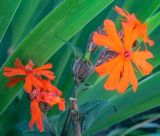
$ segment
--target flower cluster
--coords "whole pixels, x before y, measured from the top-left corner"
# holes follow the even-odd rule
[[[31,59],[25,66],[24,66],[18,58],[15,61],[15,68],[12,68],[4,67],[4,71],[3,75],[9,78],[8,86],[11,87],[15,85],[21,81],[24,81],[24,89],[25,91],[28,95],[31,101],[30,110],[31,108],[31,120],[28,127],[33,128],[33,126],[36,122],[37,127],[40,131],[41,133],[44,129],[43,124],[43,112],[45,111],[45,107],[43,106],[47,106],[49,108],[56,104],[58,104],[59,110],[65,111],[65,101],[62,97],[61,99],[62,93],[58,88],[56,88],[53,84],[52,86],[51,80],[54,80],[55,78],[54,73],[49,70],[50,69],[52,68],[52,64],[47,64],[43,66],[36,68],[34,68],[34,64]]]
[[[115,11],[124,17],[122,20],[122,30],[117,32],[114,22],[108,19],[107,18],[104,22],[104,26],[106,33],[107,34],[103,34],[96,32],[94,33],[93,38],[94,43],[99,46],[103,46],[116,53],[115,57],[110,58],[110,59],[105,61],[105,63],[98,65],[95,70],[100,76],[109,75],[108,79],[104,85],[105,89],[110,90],[118,90],[119,93],[124,93],[127,88],[130,82],[132,84],[134,92],[136,91],[138,83],[138,81],[136,77],[135,70],[138,69],[142,74],[146,75],[150,74],[153,68],[151,64],[150,64],[145,60],[152,58],[153,56],[151,52],[147,50],[146,43],[153,47],[154,43],[155,42],[148,38],[147,31],[147,26],[145,23],[141,23],[136,17],[135,14],[129,14],[127,11],[116,6]],[[139,39],[142,39],[146,49],[144,50],[140,50],[140,48],[137,44]]]

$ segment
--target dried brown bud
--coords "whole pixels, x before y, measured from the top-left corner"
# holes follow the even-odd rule
[[[103,49],[100,53],[99,57],[97,61],[96,66],[98,66],[102,64],[112,58],[116,57],[117,55],[117,53],[113,51],[112,51],[108,48],[104,48],[106,49]]]
[[[88,46],[87,47],[89,52],[93,52],[98,49],[98,47],[93,41],[93,32],[90,36],[88,43]],[[106,34],[106,32],[103,26],[99,26],[97,30],[97,32],[102,34]]]
[[[46,111],[50,110],[51,107],[46,103],[42,102],[41,103],[40,101],[39,106],[42,112],[48,112]]]
[[[77,59],[74,64],[72,69],[74,77],[74,80],[76,84],[77,85],[81,84],[80,83],[85,81],[89,75],[93,68],[93,64],[89,61],[84,61],[81,59]]]
[[[33,91],[29,94],[27,94],[28,98],[32,101],[32,100],[36,99],[39,93],[39,90],[36,89],[32,90]]]
[[[105,26],[99,26],[97,29],[97,31],[98,33],[106,35],[106,31],[104,27]]]
[[[90,36],[89,40],[88,45],[87,47],[89,52],[93,52],[98,49],[98,47],[95,43],[94,45],[93,38],[93,32]]]
[[[136,47],[137,47],[138,43],[137,39],[133,44],[132,48],[133,46],[133,48]]]

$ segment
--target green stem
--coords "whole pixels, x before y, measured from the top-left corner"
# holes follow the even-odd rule
[[[56,132],[54,128],[52,128],[47,118],[46,112],[43,117],[46,124],[47,128],[49,131],[49,132],[52,136],[56,136]]]

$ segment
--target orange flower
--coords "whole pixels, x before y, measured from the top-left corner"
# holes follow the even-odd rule
[[[135,27],[134,23],[126,22],[122,22],[124,36],[120,37],[117,33],[114,23],[110,20],[105,20],[104,23],[107,35],[99,34],[95,31],[93,38],[94,43],[100,46],[110,47],[110,50],[115,51],[118,55],[114,58],[113,58],[101,65],[96,67],[96,73],[97,71],[100,76],[105,76],[103,75],[109,74],[109,77],[105,84],[105,88],[108,90],[112,90],[117,89],[119,93],[123,93],[127,88],[130,82],[132,84],[134,92],[135,91],[136,91],[138,83],[134,70],[134,68],[132,62],[144,75],[148,75],[151,72],[153,68],[146,60],[153,57],[152,53],[146,50],[145,51],[133,50],[133,44],[141,35],[141,27],[137,26]]]
[[[62,94],[62,92],[57,88],[53,85],[52,86],[51,79],[52,81],[55,77],[53,73],[49,70],[47,70],[52,68],[52,64],[47,64],[38,68],[33,68],[34,66],[33,62],[30,59],[28,63],[28,64],[24,66],[18,58],[17,58],[15,62],[15,68],[12,68],[4,67],[4,72],[3,74],[8,77],[9,77],[9,81],[10,80],[7,85],[10,87],[14,86],[15,85],[19,82],[23,80],[25,80],[25,83],[24,88],[28,94],[31,101],[30,110],[31,108],[31,120],[29,124],[29,127],[32,128],[35,123],[40,132],[44,131],[43,122],[43,112],[48,110],[51,107],[56,104],[58,105],[59,109],[60,110],[64,111],[65,109],[65,102],[64,98],[61,98]],[[22,77],[17,77],[17,76],[21,76]],[[45,79],[42,78],[45,77]]]
[[[52,92],[42,91],[39,89],[34,89],[30,95],[31,101],[31,120],[29,124],[29,126],[32,130],[34,124],[36,123],[37,127],[38,128],[40,132],[44,131],[43,122],[43,111],[41,110],[40,103],[44,103],[48,105],[50,107],[51,107],[56,104],[58,104],[59,109],[63,111],[65,110],[65,100],[59,96],[56,92],[56,89],[54,93],[54,89]]]
[[[125,10],[116,6],[115,7],[115,11],[121,15],[125,17],[126,20],[123,21],[128,22],[129,22],[134,24],[136,28],[137,27],[140,27],[141,29],[141,36],[144,42],[144,43],[148,43],[151,47],[152,46],[154,45],[154,41],[150,40],[147,34],[147,24],[143,23],[142,23],[136,18],[135,14],[130,14]]]
[[[15,68],[12,68],[4,67],[4,71],[3,75],[7,76],[5,77],[21,76],[25,76],[25,78],[20,78],[14,77],[14,79],[12,78],[10,78],[10,83],[9,81],[8,86],[13,86],[18,82],[22,80],[25,80],[24,90],[25,89],[27,93],[30,93],[32,90],[32,86],[36,87],[34,88],[42,87],[42,84],[39,79],[41,79],[38,77],[44,76],[52,80],[55,78],[55,77],[51,71],[47,69],[51,69],[52,68],[52,64],[47,64],[38,68],[33,68],[34,66],[33,62],[31,61],[33,60],[29,60],[28,64],[24,66],[18,58],[15,61]]]

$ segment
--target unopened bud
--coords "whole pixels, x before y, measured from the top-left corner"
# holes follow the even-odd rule
[[[41,103],[40,101],[39,106],[42,112],[47,112],[51,107],[50,108],[49,104],[42,102]]]
[[[92,33],[89,39],[88,46],[87,47],[89,52],[93,52],[97,50],[98,48],[98,47],[95,43],[94,45],[93,38],[93,33]]]
[[[74,77],[74,80],[76,84],[77,85],[81,84],[80,83],[85,81],[89,75],[93,68],[93,64],[89,61],[83,61],[83,59],[77,59],[74,64],[72,69]]]
[[[97,50],[98,48],[98,47],[93,41],[93,33],[92,33],[89,38],[88,45],[87,47],[89,52],[93,52]],[[106,32],[103,26],[99,26],[97,30],[98,33],[102,34],[106,34]]]
[[[103,49],[100,53],[99,57],[97,61],[96,66],[98,66],[111,59],[112,58],[116,57],[117,55],[117,53],[113,51],[112,51],[108,48],[104,48],[106,49]]]

